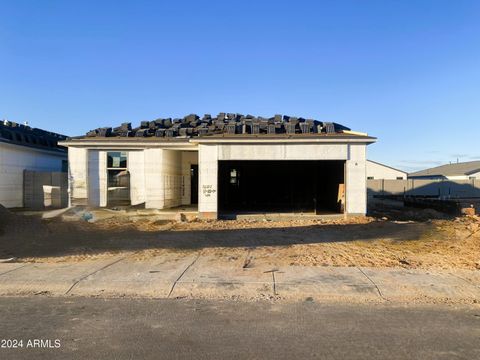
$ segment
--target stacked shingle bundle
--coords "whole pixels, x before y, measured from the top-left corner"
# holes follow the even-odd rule
[[[351,129],[335,123],[322,122],[312,119],[307,119],[278,114],[270,118],[234,113],[219,113],[216,117],[206,114],[201,118],[195,114],[190,114],[182,118],[161,118],[151,121],[142,121],[139,127],[133,129],[130,123],[124,123],[114,128],[99,128],[88,132],[86,137],[168,137],[166,138],[204,136],[224,134],[227,136],[232,135],[244,135],[283,134],[292,135],[296,134],[335,133]]]

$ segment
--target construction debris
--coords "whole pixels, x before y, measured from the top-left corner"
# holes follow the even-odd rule
[[[461,208],[460,211],[462,215],[473,216],[476,214],[476,210],[472,205],[471,207]]]
[[[187,218],[185,214],[180,212],[175,215],[174,221],[179,222],[186,222],[187,220]]]
[[[161,118],[151,121],[142,121],[139,127],[132,128],[131,123],[124,123],[117,127],[103,127],[87,132],[86,137],[147,137],[186,138],[213,135],[234,135],[241,134],[245,135],[278,134],[329,134],[348,133],[350,129],[340,124],[309,119],[278,115],[268,118],[257,116],[234,113],[219,113],[216,117],[206,114],[202,117],[195,114],[190,114],[180,118]]]
[[[425,208],[434,209],[443,213],[455,215],[476,215],[480,202],[480,198],[449,198],[447,199],[434,197],[420,196],[405,196],[403,200],[405,206],[419,208]]]

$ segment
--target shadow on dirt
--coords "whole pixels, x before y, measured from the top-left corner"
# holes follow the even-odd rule
[[[394,241],[415,241],[434,226],[430,223],[379,221],[362,224],[318,224],[303,226],[269,227],[269,223],[262,222],[246,224],[245,228],[202,230],[188,230],[188,224],[182,224],[181,228],[170,230],[166,228],[156,230],[142,231],[141,224],[125,224],[107,229],[103,228],[101,223],[88,223],[84,221],[70,222],[63,222],[59,219],[44,221],[37,218],[16,215],[16,219],[12,220],[4,234],[0,236],[0,258],[15,257],[19,258],[34,257],[56,257],[70,255],[93,255],[108,252],[134,251],[152,249],[191,250],[219,247],[234,248],[281,247],[299,244],[311,244],[378,240],[387,239]]]

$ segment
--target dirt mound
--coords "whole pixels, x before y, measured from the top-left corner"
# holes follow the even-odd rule
[[[369,215],[379,218],[386,218],[390,220],[413,221],[445,220],[452,219],[451,215],[429,208],[424,209],[420,208],[408,207],[402,205],[404,204],[399,202],[395,203],[386,203],[379,203],[370,205],[368,211]]]
[[[425,221],[430,220],[438,220],[447,219],[448,215],[444,213],[438,211],[434,209],[427,208],[425,209],[411,209],[405,212],[405,216],[410,219],[413,220]]]

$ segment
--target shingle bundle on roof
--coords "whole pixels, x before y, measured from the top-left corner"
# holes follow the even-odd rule
[[[219,113],[216,117],[206,114],[202,117],[195,114],[190,114],[180,118],[161,118],[151,121],[142,121],[139,127],[132,128],[130,123],[124,123],[115,128],[105,127],[89,131],[85,136],[90,137],[186,137],[207,136],[223,134],[227,135],[246,134],[256,135],[267,134],[309,134],[320,133],[331,134],[351,129],[336,123],[324,122],[312,119],[305,119],[301,117],[292,117],[285,115],[278,115],[268,118],[257,116],[234,113]]]

